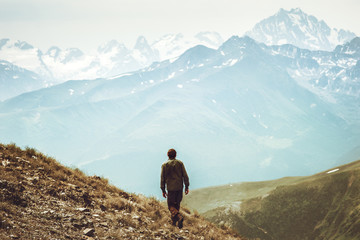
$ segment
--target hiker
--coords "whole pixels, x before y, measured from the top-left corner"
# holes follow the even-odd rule
[[[161,173],[161,186],[162,193],[164,198],[167,198],[167,202],[168,206],[171,216],[172,223],[175,227],[178,221],[178,227],[181,229],[183,226],[184,217],[179,213],[180,207],[180,203],[182,199],[183,195],[182,193],[183,189],[183,185],[185,185],[185,194],[187,195],[189,192],[189,179],[184,165],[182,161],[176,159],[176,152],[174,149],[170,149],[167,154],[169,159],[168,161],[162,164]],[[165,186],[166,185],[167,192],[166,193]]]

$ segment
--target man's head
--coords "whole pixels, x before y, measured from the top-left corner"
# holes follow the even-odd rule
[[[167,154],[170,160],[171,159],[175,159],[176,155],[176,151],[173,149],[169,149]]]

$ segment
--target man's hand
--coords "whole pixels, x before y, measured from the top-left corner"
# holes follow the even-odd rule
[[[162,193],[164,198],[167,198],[167,194],[168,193],[164,192]]]
[[[189,192],[189,189],[185,189],[185,194],[186,196]]]

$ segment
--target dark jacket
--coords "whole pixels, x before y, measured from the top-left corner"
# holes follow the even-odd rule
[[[180,160],[176,159],[170,159],[162,165],[161,174],[161,186],[160,186],[163,192],[165,191],[165,184],[168,191],[178,191],[183,189],[183,185],[185,185],[185,189],[188,189],[189,185],[189,179],[184,165]]]

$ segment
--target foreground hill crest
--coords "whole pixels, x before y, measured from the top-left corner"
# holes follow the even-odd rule
[[[191,214],[189,210],[183,209],[186,220],[182,231],[171,225],[167,208],[156,199],[127,193],[109,184],[106,179],[95,176],[88,177],[78,169],[74,170],[61,165],[52,158],[47,157],[31,148],[22,150],[14,145],[0,145],[0,239],[240,239],[240,237],[227,229],[220,229],[202,219],[198,214]]]

